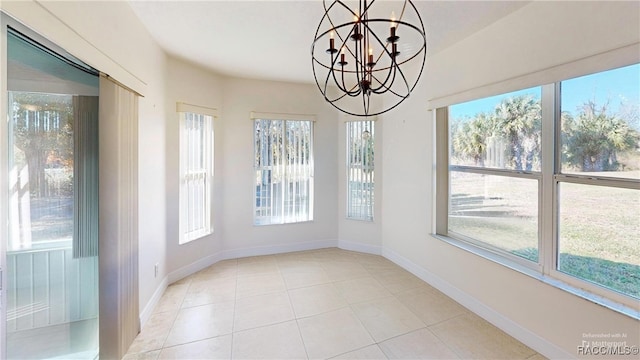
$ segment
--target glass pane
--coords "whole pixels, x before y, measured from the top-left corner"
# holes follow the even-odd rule
[[[72,96],[19,92],[11,92],[12,118],[11,126],[12,134],[12,150],[10,158],[11,170],[10,179],[11,209],[13,213],[12,234],[9,240],[9,251],[36,249],[70,246],[73,232],[73,123]]]
[[[308,121],[256,120],[254,130],[256,176],[255,213],[254,223],[258,225],[290,223],[304,221],[312,220],[312,205],[313,183],[311,178],[313,161],[312,154],[312,123]]]
[[[375,146],[374,141],[375,136],[374,129],[374,122],[370,120],[365,121],[354,121],[346,123],[347,133],[347,218],[354,219],[371,221],[373,220],[375,168],[374,167],[374,150]]]
[[[540,101],[541,95],[541,88],[537,87],[472,101],[455,105],[449,106],[449,128],[450,164],[505,169],[532,171],[540,171],[541,109]]]
[[[449,231],[457,233],[493,246],[534,262],[538,262],[538,184],[537,180],[490,175],[485,175],[451,171],[450,182]]]
[[[561,165],[563,173],[588,173],[625,178],[640,178],[640,94],[640,64],[621,68],[568,80],[561,83],[562,134],[561,139],[562,161]]]
[[[5,189],[9,194],[9,235],[7,239],[6,266],[6,308],[6,353],[8,359],[95,359],[98,354],[98,274],[97,233],[90,231],[97,222],[97,187],[94,181],[87,181],[97,173],[97,133],[96,128],[98,112],[98,77],[77,69],[26,41],[21,37],[10,32],[7,37],[8,135],[9,189]]]
[[[199,238],[212,231],[211,222],[211,205],[210,201],[211,185],[209,179],[212,173],[212,151],[213,147],[212,126],[213,117],[189,112],[184,115],[184,138],[181,142],[181,149],[183,153],[184,163],[183,186],[181,190],[181,201],[183,205],[183,214],[181,220],[184,224],[184,239],[182,243]]]
[[[640,243],[638,239],[640,232],[640,191],[636,190],[567,183],[560,183],[559,188],[559,253],[558,270],[577,277],[606,287],[640,299]]]

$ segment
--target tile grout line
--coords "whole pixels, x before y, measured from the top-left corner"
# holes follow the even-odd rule
[[[347,301],[349,309],[351,310],[358,322],[367,333],[370,337],[373,343],[364,347],[367,347],[372,345],[376,345],[380,348],[377,341],[369,329],[365,326],[355,310],[354,310],[353,306],[365,302],[365,301],[353,303],[350,303]],[[379,285],[383,288],[388,291],[382,284],[380,284],[370,272],[356,260],[357,263],[362,266],[372,279]],[[352,350],[345,353],[351,352],[353,351],[357,351],[358,349]],[[340,354],[333,357],[343,355]],[[387,354],[382,353],[387,357]],[[389,293],[392,295],[394,294]],[[371,300],[374,301],[376,300]]]
[[[264,258],[272,257],[277,268],[277,272],[282,280],[290,308],[298,330],[298,334],[301,340],[305,353],[307,359],[309,359],[309,354],[306,342],[301,330],[301,321],[317,316],[326,314],[343,309],[348,308],[356,318],[357,322],[365,331],[373,342],[369,344],[330,357],[333,358],[364,349],[375,345],[385,358],[389,359],[389,355],[385,352],[381,346],[385,342],[421,331],[427,330],[435,339],[459,359],[462,359],[461,351],[463,352],[464,348],[456,349],[452,347],[455,342],[450,344],[435,332],[434,328],[442,324],[474,313],[463,307],[464,311],[461,313],[428,325],[415,311],[400,299],[401,295],[405,295],[412,290],[419,289],[419,286],[408,288],[394,293],[378,279],[368,267],[363,265],[357,256],[345,262],[359,264],[373,281],[390,294],[381,298],[371,298],[353,303],[349,303],[336,285],[341,282],[353,281],[364,278],[366,276],[357,276],[353,278],[338,280],[329,279],[329,282],[307,285],[307,281],[299,281],[306,284],[303,286],[289,289],[283,271],[283,267],[287,262],[282,263],[276,255],[268,255]],[[370,330],[364,325],[363,320],[355,310],[361,304],[376,301],[382,299],[392,299],[399,302],[414,316],[420,321],[421,327],[382,340],[378,342],[373,336]],[[305,316],[299,316],[294,308],[291,291],[329,285],[343,301],[344,305],[339,306],[338,308],[324,311]],[[182,344],[178,344],[169,347],[165,347],[169,337],[176,325],[177,319],[181,312],[191,289],[194,284],[193,279],[190,279],[182,296],[176,303],[179,303],[168,331],[164,337],[160,348],[137,353],[139,355],[157,351],[155,358],[160,358],[160,354],[166,349],[193,343],[205,340],[226,336],[225,334],[192,341]],[[239,340],[234,336],[238,333],[286,323],[292,320],[285,320],[241,330],[236,329],[235,322],[237,313],[239,274],[239,263],[235,258],[235,268],[234,283],[235,283],[231,329],[231,340],[229,352],[229,358],[233,360],[234,354],[234,341]],[[312,261],[318,261],[321,269],[325,270],[327,266],[332,266],[331,258],[326,256],[333,255],[329,250],[322,253],[313,253],[322,255]],[[530,359],[539,354],[534,350],[530,349],[532,353],[525,356],[521,359]],[[216,278],[217,274],[208,274],[206,278],[210,280]],[[271,291],[270,293],[254,295],[245,297],[248,298],[276,293]],[[448,300],[458,304],[455,300],[448,298]],[[336,264],[338,271],[341,265]],[[210,305],[208,304],[203,304],[196,306]],[[171,314],[171,312],[162,312],[164,313]],[[400,285],[404,286],[404,282]],[[435,289],[437,293],[441,293]],[[306,264],[299,264],[303,266]],[[431,292],[428,288],[427,291]]]
[[[233,359],[233,353],[235,333],[235,325],[236,309],[238,297],[237,299],[238,277],[238,262],[236,258],[235,265],[235,283],[234,300],[234,304],[231,327],[231,340],[229,352],[229,359]]]
[[[157,354],[159,358],[160,354],[164,349],[169,336],[171,333],[176,322],[177,318],[179,314],[182,309],[182,306],[190,288],[191,288],[192,281],[191,279],[188,284],[184,294],[177,309],[175,316],[172,322],[168,332],[163,341],[160,349],[160,353]],[[166,294],[166,289],[165,292]]]
[[[299,325],[298,319],[295,308],[294,308],[289,291],[291,290],[287,288],[286,280],[285,280],[283,275],[282,274],[282,270],[279,263],[276,257],[276,263],[278,267],[280,273],[283,278],[283,281],[285,285],[285,288],[289,302],[294,318],[295,323],[298,330],[298,334],[302,343],[305,353],[306,359],[309,359],[309,356],[306,344],[300,328],[300,323]]]
[[[430,328],[446,322],[463,316],[466,313],[462,313],[445,320],[440,321],[431,325],[427,326],[427,330],[433,335],[443,344],[456,355],[459,359],[463,359],[463,356],[446,341]]]

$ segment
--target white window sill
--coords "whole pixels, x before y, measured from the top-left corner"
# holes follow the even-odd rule
[[[213,229],[205,231],[199,232],[197,232],[189,235],[188,237],[183,235],[183,236],[179,242],[179,245],[183,245],[203,238],[211,235],[214,233]]]
[[[257,223],[254,219],[254,224],[252,225],[259,227],[265,226],[280,225],[294,225],[301,224],[312,223],[315,221],[313,220],[305,220],[290,222],[262,222],[258,221]]]
[[[556,278],[549,276],[523,265],[505,258],[500,255],[464,241],[449,237],[437,234],[430,234],[434,238],[443,241],[458,248],[465,250],[490,261],[500,264],[510,269],[531,277],[546,284],[565,291],[584,299],[640,321],[640,311],[624,304],[604,297],[574,286]]]

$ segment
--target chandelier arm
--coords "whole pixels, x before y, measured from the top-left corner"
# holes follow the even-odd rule
[[[388,51],[386,42],[383,42],[380,38],[375,32],[371,31],[373,37],[382,48],[383,49],[377,60],[379,61],[382,57],[382,55],[386,53],[391,60],[391,65],[386,68],[380,68],[374,71],[372,66],[369,72],[371,77],[371,85],[373,85],[373,78],[381,85],[376,88],[371,87],[371,91],[375,93],[380,94],[379,90],[383,88],[388,89],[390,88],[390,86],[386,86],[387,82],[391,76],[391,74],[396,67],[395,57]],[[374,74],[374,73],[386,70],[388,69],[385,80],[382,83]],[[365,28],[369,29],[368,21],[365,22]],[[394,80],[392,80],[391,83],[392,85]],[[374,22],[378,22],[375,19]]]
[[[373,92],[377,94],[381,94],[387,91],[393,92],[390,87],[395,83],[397,71],[399,70],[399,66],[397,63],[396,58],[385,46],[384,50],[391,59],[391,64],[387,73],[387,77],[384,82],[380,82],[376,77],[376,79],[380,85],[378,88],[372,89]],[[394,73],[388,86],[387,84],[388,80],[392,73]],[[385,91],[380,91],[383,87]]]
[[[360,58],[362,53],[362,51],[361,47],[356,44],[355,49],[356,54],[355,54],[354,58],[355,66],[356,84],[361,84],[361,83],[364,79],[364,73],[362,73],[363,65]],[[357,23],[356,26],[360,26]]]
[[[400,67],[398,67],[397,70],[400,74],[400,76],[404,83],[406,88],[407,88],[407,95],[405,95],[399,94],[390,88],[388,88],[388,92],[390,92],[395,95],[403,99],[406,99],[409,95],[412,89],[409,85],[409,84],[404,73]]]
[[[329,78],[333,78],[333,81],[340,91],[345,92],[347,92],[346,87],[345,85],[344,87],[344,80],[341,84],[336,77],[334,69],[332,69],[328,72],[327,77],[327,83],[329,80]]]
[[[391,77],[392,73],[394,73],[395,69],[395,67],[390,67],[385,69],[381,69],[371,73],[372,83],[373,86],[373,80],[375,80],[380,86],[374,88],[372,85],[371,90],[371,91],[377,94],[381,94],[385,91],[380,92],[379,90],[383,88],[388,89],[389,89],[392,84],[393,84],[395,77],[395,75],[392,79],[389,86],[386,85],[389,80]],[[374,74],[380,72],[384,70],[388,70],[384,72],[386,72],[386,78],[382,81]]]
[[[397,68],[392,66],[393,67],[389,67],[389,71],[387,73],[387,77],[384,82],[380,82],[374,75],[374,79],[381,85],[379,87],[371,89],[373,93],[380,94],[384,93],[388,91],[391,91],[391,87],[394,83],[396,78]],[[393,75],[391,79],[390,83],[388,86],[387,83],[392,74]],[[384,89],[383,92],[379,90]]]
[[[332,100],[328,98],[325,95],[325,99],[330,103],[335,106],[339,109],[336,105],[332,104],[335,102],[341,100],[345,97],[349,95],[346,92],[337,98]]]
[[[344,82],[344,71],[341,71],[342,77],[342,84],[340,83],[336,77],[335,72],[335,67],[338,56],[337,58],[336,56],[334,60],[333,54],[331,54],[332,61],[330,66],[329,71],[325,80],[325,89],[331,77],[333,77],[333,81],[340,91],[347,93],[349,96],[353,96],[350,91],[346,89],[346,86]]]
[[[350,90],[346,90],[347,86],[346,87],[344,76],[345,72],[342,72],[342,77],[341,75],[342,81],[342,86],[345,90],[342,91],[344,92],[351,97],[355,97],[359,95],[360,94],[362,90],[358,84],[359,83],[354,84],[351,88]]]
[[[342,66],[341,76],[342,86],[340,86],[337,79],[335,79],[335,72],[333,67],[331,71],[334,72],[334,79],[339,88],[350,96],[353,97],[358,96],[362,90],[359,86],[357,81],[351,88],[351,90],[346,90],[347,86],[345,82],[345,74],[349,71],[344,69],[344,65],[341,64]],[[357,57],[351,50],[348,46],[346,46],[347,39],[349,39],[354,32],[355,27],[352,26],[350,32],[348,33],[346,39],[342,40],[341,49],[347,48],[349,52],[353,57],[355,61],[356,71],[358,70],[357,61]],[[345,23],[347,24],[340,25],[340,27],[348,26],[352,23]],[[357,51],[357,45],[356,47],[356,53]],[[355,22],[352,24],[356,24]]]

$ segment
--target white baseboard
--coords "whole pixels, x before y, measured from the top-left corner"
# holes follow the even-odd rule
[[[168,280],[168,284],[171,284],[212,265],[220,261],[226,259],[221,255],[223,254],[219,252],[200,259],[194,262],[171,272],[167,276]]]
[[[357,242],[346,240],[338,240],[338,247],[341,249],[352,251],[376,255],[382,255],[382,247],[377,245],[365,244]]]
[[[173,271],[166,276],[160,284],[149,301],[140,314],[140,320],[141,328],[147,322],[165,291],[168,285],[180,280],[222,260],[254,256],[267,255],[299,251],[311,250],[334,247],[338,247],[338,240],[332,239],[291,244],[281,244],[277,245],[227,250],[210,255]]]
[[[172,272],[165,277],[158,287],[140,315],[141,327],[147,322],[162,296],[168,285],[212,265],[221,260],[263,255],[267,255],[335,247],[347,250],[383,256],[436,288],[473,312],[546,357],[551,358],[571,359],[576,357],[523,327],[459,289],[443,279],[395,252],[384,247],[345,240],[335,240],[331,239],[293,244],[286,244],[226,250],[206,257]]]
[[[336,247],[338,246],[338,240],[331,239],[327,240],[322,240],[288,244],[283,244],[255,247],[226,250],[222,252],[223,259],[232,259],[252,256],[256,256],[277,254],[300,251],[313,250],[325,248]]]
[[[155,291],[151,298],[147,303],[143,310],[140,314],[139,318],[140,322],[140,329],[142,329],[147,321],[148,321],[155,308],[159,302],[166,289],[168,285],[168,279],[166,276],[161,282]]]
[[[544,356],[550,359],[573,359],[576,357],[554,344],[544,339],[498,312],[482,303],[472,296],[459,289],[443,279],[395,252],[386,248],[382,248],[382,256],[415,275],[421,279],[439,290],[465,307],[523,343]]]

